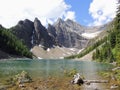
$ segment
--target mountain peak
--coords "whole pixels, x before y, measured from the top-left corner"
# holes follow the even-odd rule
[[[73,20],[69,19],[67,19],[66,22],[75,22]]]
[[[0,29],[3,28],[3,27],[0,23]]]
[[[54,25],[63,24],[64,22],[65,21],[60,18],[58,18],[56,22],[55,21]]]
[[[40,20],[36,17],[34,20],[34,23],[38,23],[41,24]]]
[[[61,22],[64,21],[60,18],[59,17],[57,21]]]
[[[39,18],[35,17],[35,21],[39,20],[37,19]]]
[[[43,26],[38,18],[35,18],[34,23],[34,25],[36,32],[39,32],[39,30],[45,30],[45,27]]]
[[[28,19],[24,19],[26,20],[20,20],[18,23],[18,25],[29,25],[30,23],[30,26],[33,22]]]

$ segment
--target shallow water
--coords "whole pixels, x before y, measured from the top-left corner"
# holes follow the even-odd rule
[[[45,59],[39,60],[30,60],[26,59],[28,60],[14,60],[0,61],[0,77],[4,76],[13,75],[24,70],[25,71],[29,72],[32,76],[47,76],[51,75],[55,76],[53,75],[61,76],[64,74],[60,72],[63,72],[63,70],[70,70],[75,69],[82,74],[85,75],[86,78],[91,76],[92,78],[92,75],[98,73],[96,72],[108,70],[112,68],[111,65],[103,63],[99,63],[87,61],[81,61],[65,60],[43,60]]]
[[[107,71],[111,69],[112,67],[112,65],[103,63],[100,63],[88,61],[82,61],[66,60],[48,60],[44,59],[40,60],[28,60],[30,59],[25,60],[21,59],[23,60],[1,60],[0,63],[0,79],[8,77],[10,77],[17,74],[22,71],[27,71],[32,78],[43,77],[53,76],[58,77],[63,77],[64,73],[62,72],[71,70],[75,69],[78,72],[86,78],[84,79],[88,79],[90,80],[95,79],[93,80],[97,79],[101,79],[97,73],[101,71]],[[92,87],[96,86],[94,85],[96,84],[92,84],[93,85]],[[84,89],[86,87],[85,85]],[[97,84],[96,85],[97,87]]]

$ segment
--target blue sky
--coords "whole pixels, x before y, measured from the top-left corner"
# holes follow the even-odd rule
[[[71,6],[70,10],[75,12],[76,21],[81,24],[87,26],[95,26],[104,24],[111,21],[115,16],[117,5],[117,0],[65,0],[66,3],[71,5]],[[109,2],[109,4],[105,3],[108,2]]]
[[[0,24],[1,24],[7,28],[11,27],[17,24],[19,20],[30,19],[28,20],[34,21],[35,17],[37,17],[45,27],[48,23],[53,24],[58,18],[62,18],[64,20],[70,19],[75,21],[81,24],[81,25],[90,26],[95,26],[104,24],[110,21],[115,17],[115,13],[117,5],[117,0],[0,0]],[[105,3],[108,2],[109,2],[109,4]]]
[[[90,6],[90,2],[91,4],[92,0],[65,0],[66,3],[71,5],[70,11],[71,9],[71,11],[75,11],[76,15],[76,21],[81,24],[84,25],[88,25],[90,21],[91,23],[92,19],[89,13],[89,10],[88,10]]]

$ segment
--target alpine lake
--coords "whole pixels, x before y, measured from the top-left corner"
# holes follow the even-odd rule
[[[108,71],[112,69],[113,67],[111,64],[94,62],[92,61],[86,61],[70,60],[60,59],[56,60],[48,59],[40,59],[42,60],[34,59],[21,59],[17,60],[0,60],[0,87],[1,87],[5,86],[4,82],[15,76],[23,71],[27,72],[32,79],[32,82],[28,83],[25,83],[25,86],[23,90],[110,90],[109,87],[109,83],[93,83],[89,85],[82,85],[80,86],[71,84],[71,80],[73,79],[73,76],[69,76],[72,75],[74,73],[79,73],[87,80],[103,80],[105,79],[98,74],[98,73],[102,71]],[[16,85],[12,85],[14,86],[9,87],[5,90],[22,90],[21,87],[20,87]],[[0,90],[2,90],[1,88]],[[96,89],[97,88],[99,89]]]

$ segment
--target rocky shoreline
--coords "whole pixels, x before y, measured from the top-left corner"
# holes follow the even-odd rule
[[[80,86],[76,85],[72,85],[70,81],[71,81],[71,77],[66,77],[68,76],[62,77],[50,77],[50,76],[45,78],[41,77],[37,78],[31,78],[27,72],[23,71],[22,72],[16,75],[15,76],[4,81],[6,83],[4,84],[0,84],[0,90],[22,90],[20,89],[25,90],[76,90],[80,89]]]
[[[113,88],[117,88],[119,87],[114,84],[114,86],[112,85],[110,86],[108,82],[105,81],[106,85],[105,83],[103,86],[100,81],[100,84],[98,84],[98,80],[97,80],[97,84],[95,84],[96,82],[95,82],[92,84],[88,84],[85,82],[87,84],[82,85],[74,84],[71,83],[72,78],[71,76],[57,77],[53,76],[55,77],[48,76],[48,77],[31,78],[27,72],[23,71],[21,73],[16,75],[12,78],[6,80],[7,83],[5,84],[1,84],[0,82],[0,90],[85,90],[83,89],[90,90],[88,89],[92,90],[90,89],[94,90],[98,90],[102,87],[103,88],[107,88],[108,90],[110,89],[114,90]],[[118,89],[114,89],[116,90]],[[92,81],[93,83],[93,80]]]

